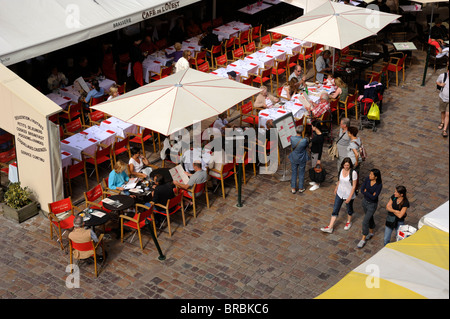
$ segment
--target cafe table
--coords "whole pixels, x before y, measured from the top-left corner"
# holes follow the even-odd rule
[[[274,65],[275,60],[274,56],[269,55],[260,53],[256,52],[244,58],[244,61],[248,61],[250,63],[257,63],[259,68],[264,68],[273,67]]]
[[[65,151],[72,154],[73,158],[77,159],[81,161],[82,159],[82,151],[90,155],[94,156],[95,152],[96,152],[99,141],[92,138],[88,138],[88,136],[83,134],[77,133],[61,141],[61,150]]]
[[[278,107],[270,108],[262,110],[258,113],[259,121],[259,126],[267,129],[266,124],[268,120],[275,120],[287,114],[288,113],[292,113],[294,118],[302,118],[307,112],[303,105],[298,102],[290,101],[285,103],[283,107]],[[275,106],[279,106],[278,102]]]
[[[237,37],[241,31],[245,31],[250,29],[251,28],[251,24],[239,22],[237,21],[232,21],[218,27],[214,28],[212,32],[217,35],[218,35],[220,42],[224,39],[229,39],[232,37]]]
[[[77,214],[82,216],[83,217],[84,225],[88,227],[94,228],[97,226],[105,225],[111,218],[110,214],[102,210],[95,208],[90,208],[89,216],[86,216],[86,210],[87,209]]]
[[[126,195],[112,195],[102,200],[103,207],[107,209],[112,211],[117,212],[123,211],[127,209],[133,208],[135,204],[135,200],[133,197]]]
[[[228,78],[228,74],[226,74],[230,71],[226,69],[228,68],[220,68],[213,71],[209,73],[215,75],[225,78]],[[239,82],[240,82],[240,76],[241,76],[240,72],[235,71],[236,73],[236,81]]]
[[[66,151],[61,151],[61,166],[63,170],[65,168],[72,164],[72,154]]]
[[[162,66],[166,66],[167,62],[172,60],[172,58],[170,58],[166,57],[165,51],[161,50],[149,55],[144,59],[142,63],[143,71],[143,75],[145,83],[150,83],[150,71],[156,73],[160,73]]]
[[[77,103],[81,94],[75,87],[74,85],[70,85],[60,89],[60,93],[64,98],[68,98],[69,99],[73,102]],[[105,94],[108,94],[110,87],[116,83],[115,81],[108,79],[104,78],[106,79],[99,79],[99,86],[104,89]]]
[[[238,72],[243,76],[248,77],[249,75],[247,74],[251,73],[254,74],[258,74],[258,70],[259,68],[258,64],[251,62],[250,62],[243,60],[238,60],[231,63],[226,67],[226,68],[228,72],[233,71]]]
[[[70,98],[57,93],[51,93],[46,95],[47,97],[48,98],[65,110],[67,109],[69,104],[71,101],[71,99]]]
[[[269,57],[269,58],[273,58],[272,57],[277,60],[282,60],[286,59],[286,51],[280,48],[276,47],[265,47],[255,52],[255,54],[263,54]]]
[[[105,130],[101,128],[97,125],[95,125],[88,128],[81,132],[79,133],[82,134],[87,135],[88,138],[91,138],[97,140],[101,144],[107,145],[108,146],[113,144],[115,140],[116,135],[117,135],[114,131],[110,130]]]
[[[273,6],[272,5],[267,3],[261,2],[260,2],[258,6],[258,2],[256,2],[256,3],[248,5],[247,6],[240,9],[238,11],[246,14],[253,15],[264,10],[269,8]]]
[[[121,120],[115,117],[111,117],[106,120],[102,121],[100,124],[100,128],[106,131],[110,131],[114,132],[119,136],[123,138],[126,138],[126,133],[130,133],[133,134],[137,133],[137,126],[134,124],[128,123]]]
[[[295,52],[300,52],[303,46],[307,46],[311,42],[302,41],[289,37],[287,37],[277,42],[272,45],[273,48],[280,49],[284,50],[287,54],[291,55]]]

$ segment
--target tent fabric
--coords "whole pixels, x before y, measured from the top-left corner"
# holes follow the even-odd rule
[[[419,230],[423,225],[427,225],[439,229],[448,233],[449,231],[449,201],[448,201],[428,214],[424,216],[419,220],[418,226]]]
[[[330,289],[317,297],[317,299],[416,299],[426,298],[433,299],[449,299],[449,238],[447,232],[428,226],[424,226],[413,235],[398,242],[389,244],[368,260],[356,268]]]
[[[70,0],[20,0],[16,1],[0,0],[0,62],[7,66],[93,38],[106,33],[126,27],[156,16],[199,1],[200,0],[179,0],[175,1],[159,0],[80,0],[76,1]]]

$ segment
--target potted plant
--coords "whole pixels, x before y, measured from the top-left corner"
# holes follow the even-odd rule
[[[32,193],[28,187],[22,188],[19,183],[11,183],[8,188],[4,195],[4,202],[3,209],[5,218],[11,219],[20,223],[38,214],[39,212],[38,203],[32,199]]]

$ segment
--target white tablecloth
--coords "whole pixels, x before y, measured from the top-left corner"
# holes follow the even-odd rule
[[[72,154],[73,158],[80,160],[82,160],[82,151],[90,155],[94,155],[97,149],[98,141],[94,139],[88,138],[88,136],[78,133],[65,139],[61,141],[61,150],[65,151]]]
[[[226,69],[228,68],[220,68],[210,73],[224,78],[228,78],[228,76],[227,72],[230,72]],[[239,82],[240,82],[240,73],[236,72],[236,81]]]
[[[19,182],[18,175],[17,162],[12,162],[14,163],[9,164],[8,179],[9,179],[11,183],[15,183]]]
[[[265,54],[261,54],[260,52],[257,52],[245,57],[244,61],[247,61],[251,63],[257,63],[259,68],[265,68],[274,66],[275,59],[274,56],[269,55]]]
[[[149,71],[155,72],[156,73],[160,73],[161,69],[162,66],[166,66],[166,63],[171,60],[171,58],[167,58],[164,51],[159,51],[147,56],[142,63],[143,69],[143,75],[145,84],[150,82],[150,78]]]
[[[238,60],[231,63],[226,68],[228,72],[231,71],[239,72],[242,76],[248,77],[248,73],[258,74],[258,71],[259,67],[257,63],[250,62],[243,60]]]
[[[256,55],[264,55],[270,58],[272,58],[272,57],[277,60],[282,60],[286,59],[286,51],[280,48],[270,47],[267,47],[263,48],[254,53]]]
[[[121,136],[122,138],[126,138],[126,133],[130,133],[134,134],[137,133],[137,126],[133,124],[125,122],[119,119],[114,117],[111,117],[106,120],[102,121],[100,124],[100,128],[106,131],[110,130],[114,132],[118,135],[116,136]]]
[[[70,153],[66,151],[61,151],[61,157],[62,169],[66,168],[67,167],[72,164],[72,159],[73,155]]]
[[[301,118],[308,113],[307,112],[303,105],[297,102],[289,101],[284,104],[283,108],[272,108],[261,110],[258,115],[259,117],[259,126],[265,128],[266,128],[266,122],[270,119],[274,120],[279,118],[283,116],[288,113],[292,113],[295,120],[297,118]]]
[[[80,92],[75,89],[74,85],[71,85],[60,89],[60,93],[63,97],[68,98],[72,101],[76,103],[78,102],[80,96]],[[109,90],[112,85],[116,83],[115,81],[109,79],[99,80],[99,86],[104,89],[106,95],[107,93],[108,95]]]
[[[48,98],[61,107],[61,108],[66,110],[71,100],[70,98],[66,97],[62,94],[61,95],[56,93],[51,93],[45,96],[49,97]]]
[[[88,136],[88,138],[92,138],[99,141],[99,143],[107,145],[111,145],[114,143],[116,135],[118,134],[112,130],[105,130],[96,125],[89,127],[82,132],[80,132],[80,134],[84,134]]]
[[[262,4],[258,6],[257,3],[255,3],[248,6],[242,8],[237,11],[251,15],[253,15],[261,11],[271,7],[273,5],[265,3],[260,3]]]
[[[237,37],[239,33],[239,32],[248,30],[251,28],[251,24],[239,22],[240,21],[232,21],[221,26],[214,28],[213,31],[214,34],[218,35],[220,42],[224,39],[229,39],[234,36]]]
[[[297,52],[301,51],[302,46],[302,42],[294,40],[286,40],[286,38],[283,39],[277,42],[272,45],[272,48],[284,50],[287,54],[292,55],[294,51]]]

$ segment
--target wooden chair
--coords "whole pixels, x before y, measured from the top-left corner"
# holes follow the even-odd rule
[[[89,122],[89,126],[97,125],[101,125],[100,124],[102,121],[107,119],[107,115],[103,112],[98,110],[94,110],[88,114]]]
[[[108,96],[106,95],[104,95],[100,97],[92,97],[89,102],[89,103],[91,107],[95,105],[99,104],[105,101],[106,101],[106,100]]]
[[[256,46],[254,41],[253,41],[245,45],[244,46],[245,49],[244,52],[247,56],[248,55],[253,54],[256,50]]]
[[[308,48],[303,47],[300,54],[299,53],[298,59],[299,61],[303,61],[303,70],[307,70],[306,65],[307,61],[312,59],[314,58],[315,46],[314,44],[312,47]]]
[[[213,45],[210,50],[206,50],[204,51],[209,52],[210,56],[211,66],[211,68],[214,68],[214,58],[220,54],[222,53],[222,44],[218,44],[220,45]]]
[[[154,131],[151,130],[147,128],[142,129],[142,127],[138,128],[138,133],[126,133],[126,135],[129,139],[129,142],[132,143],[140,144],[142,150],[143,156],[147,157],[146,156],[145,147],[145,142],[149,141],[150,139],[153,143],[153,147],[155,154],[156,152],[156,144],[155,135]]]
[[[358,119],[358,103],[357,99],[358,95],[358,91],[357,91],[353,94],[348,94],[347,98],[346,98],[345,102],[339,102],[339,108],[340,110],[344,110],[346,119],[348,116],[348,110],[352,109],[353,107],[355,110],[355,117],[357,121]]]
[[[279,33],[273,32],[272,34],[271,32],[271,37],[273,42],[277,42],[283,39],[283,35]]]
[[[163,38],[155,42],[155,46],[159,49],[157,50],[162,50],[168,47],[168,43],[166,38]]]
[[[203,72],[208,73],[210,70],[209,62],[207,61],[204,62],[204,63],[198,66],[197,70]]]
[[[259,108],[255,108],[253,107],[253,103],[254,102],[250,101],[241,106],[240,113],[240,128],[242,125],[242,121],[251,125],[255,128],[257,128],[259,123],[258,119],[259,119],[258,115],[254,111],[258,110],[262,110]]]
[[[262,29],[262,25],[259,25],[252,28],[251,27],[251,32],[249,34],[249,40],[250,42],[255,41],[259,41],[259,40],[261,37]]]
[[[406,56],[405,54],[400,52],[395,52],[390,58],[387,69],[388,73],[387,82],[389,82],[389,72],[395,72],[396,76],[396,85],[397,87],[399,83],[398,78],[398,74],[401,70],[402,71],[403,77],[403,83],[405,80],[405,62]]]
[[[249,152],[252,153],[248,150],[246,150],[242,158],[241,162],[243,166],[242,172],[242,176],[244,183],[245,186],[246,182],[246,171],[245,169],[248,164],[252,164],[253,168],[253,175],[256,176],[256,159],[249,155]],[[237,165],[240,165],[239,161],[237,160],[236,159]],[[256,156],[256,151],[252,154],[255,156]]]
[[[55,230],[58,240],[60,244],[61,250],[64,250],[64,246],[62,242],[62,237],[66,231],[70,230],[74,227],[73,223],[74,217],[74,212],[75,208],[79,213],[81,210],[73,206],[72,201],[70,197],[64,199],[50,203],[48,205],[49,213],[48,211],[48,216],[50,227],[50,239],[53,240],[53,230]],[[61,231],[64,230],[64,232]]]
[[[243,59],[244,57],[244,51],[243,47],[239,47],[232,51],[232,55],[233,59],[228,61],[235,61],[239,59]]]
[[[362,51],[361,50],[351,49],[348,47],[346,47],[341,50],[339,58],[339,64],[346,64],[353,60],[356,57],[361,57],[362,53]]]
[[[83,111],[82,104],[80,101],[79,103],[73,104],[69,104],[67,110],[63,110],[59,113],[58,114],[59,116],[58,123],[61,118],[66,120],[67,122],[71,122],[77,118],[79,116],[82,120],[83,124],[85,124],[84,121]]]
[[[89,188],[86,168],[86,164],[84,160],[80,160],[73,158],[72,159],[72,164],[66,167],[64,171],[64,176],[66,184],[67,182],[68,188],[68,193],[71,197],[72,195],[72,188],[71,184],[73,179],[81,175],[84,175],[86,187],[86,191]]]
[[[83,125],[81,121],[81,118],[78,118],[64,125],[65,129],[64,128],[65,135],[70,136],[71,136],[78,133],[83,130],[90,127],[91,126],[85,125]]]
[[[235,41],[235,46],[240,47],[248,43],[249,42],[249,38],[250,28],[249,30],[241,31]]]
[[[122,85],[118,86],[118,91],[119,95],[125,94],[126,92],[126,83],[125,81]]]
[[[113,161],[114,165],[116,164],[117,160],[117,156],[123,153],[127,152],[130,159],[131,157],[130,147],[129,142],[129,137],[123,138],[119,136],[115,136],[115,141],[112,148]]]
[[[287,58],[283,60],[276,60],[276,67],[272,69],[272,74],[275,75],[276,78],[277,88],[279,87],[279,77],[283,74],[287,74]]]
[[[444,62],[448,61],[448,56],[446,55],[444,55],[438,58],[437,55],[436,51],[436,47],[432,45],[427,43],[426,45],[429,47],[430,53],[429,58],[429,62],[433,64],[434,70],[435,73],[436,69],[436,65],[439,64],[437,63],[444,64],[440,62]]]
[[[339,107],[339,98],[331,99],[331,97],[329,101],[330,103],[330,112],[332,115],[335,111],[336,115],[336,124],[338,125],[340,124],[339,113],[340,112]]]
[[[217,68],[222,67],[226,68],[228,60],[226,53],[215,58],[215,69],[219,69]]]
[[[154,213],[160,214],[166,216],[168,224],[169,237],[171,237],[172,236],[170,216],[179,211],[181,211],[183,222],[183,226],[186,226],[185,221],[185,217],[183,203],[183,194],[180,190],[178,192],[174,198],[168,200],[166,205],[151,203],[154,205],[155,209],[154,208]]]
[[[73,250],[82,251],[93,251],[93,254],[87,258],[93,257],[94,261],[94,272],[96,277],[98,277],[97,262],[97,255],[96,251],[98,247],[102,247],[103,262],[106,258],[106,253],[104,248],[103,241],[104,234],[102,234],[98,237],[98,241],[96,244],[92,239],[88,242],[84,243],[76,243],[69,239],[69,243],[70,265],[73,265]],[[73,271],[73,267],[71,267],[71,274]]]
[[[208,190],[206,186],[206,182],[204,183],[198,184],[194,184],[191,188],[187,190],[183,190],[183,197],[192,200],[193,206],[193,210],[194,218],[196,218],[196,203],[197,199],[196,198],[205,193],[207,208],[210,208]],[[195,194],[200,194],[196,197]],[[194,196],[190,195],[194,193]]]
[[[289,78],[291,73],[291,69],[297,65],[298,65],[299,53],[292,55],[288,55],[287,60],[287,65],[286,63],[287,71],[287,78]],[[306,69],[304,69],[304,72],[306,72]]]
[[[271,93],[273,90],[272,71],[273,67],[269,67],[267,68],[259,68],[259,75],[256,75],[253,81],[255,83],[259,83],[257,84],[263,85],[267,82],[270,81]]]
[[[97,182],[98,183],[100,182],[99,175],[98,166],[103,163],[110,161],[110,166],[113,167],[113,159],[111,153],[111,145],[109,146],[101,144],[99,144],[96,151],[94,155],[91,155],[84,152],[82,152],[83,159],[85,159],[86,163],[88,163],[94,165],[96,174]]]
[[[222,52],[228,56],[228,53],[232,51],[235,47],[236,37],[230,37],[230,38],[224,41],[223,44],[223,50]]]
[[[133,217],[130,217],[126,215],[120,215],[121,229],[121,243],[123,243],[124,233],[124,226],[134,229],[138,234],[139,241],[141,250],[143,250],[142,231],[145,227],[147,222],[152,222],[153,226],[153,230],[156,237],[157,236],[156,227],[154,219],[153,205],[150,207],[137,203],[135,209],[135,213]]]
[[[150,73],[151,80],[156,81],[166,77],[172,74],[173,70],[173,65],[169,66],[162,66],[159,73],[153,71],[149,71]],[[152,77],[152,74],[156,74],[154,75]]]
[[[113,195],[117,195],[121,193],[120,192],[119,190],[111,189],[109,187],[109,183],[108,185],[109,180],[109,176],[105,178],[103,178],[102,183],[103,192],[109,194]]]
[[[387,76],[387,69],[389,64],[384,62],[381,64],[376,64],[371,67],[373,68],[376,66],[382,67],[381,68],[377,70],[371,69],[373,70],[366,70],[365,73],[365,80],[369,82],[370,83],[374,81],[376,81],[380,83],[386,83],[386,87],[388,87],[386,82]]]
[[[234,175],[236,189],[236,191],[238,187],[237,182],[236,171],[235,162],[231,163],[223,164],[221,170],[211,169],[209,171],[209,176],[215,179],[220,180],[222,189],[222,195],[225,200],[225,190],[224,183],[225,179],[226,179]],[[210,174],[212,172],[210,171],[217,173],[220,177],[216,176]]]
[[[257,49],[260,49],[267,46],[270,46],[272,42],[272,40],[270,36],[270,33],[268,33],[268,34],[260,38],[259,45],[258,43]]]
[[[207,31],[208,27],[212,27],[212,21],[206,21],[202,23],[201,26],[202,31],[205,32]]]
[[[97,184],[95,187],[85,192],[84,191],[85,207],[86,208],[100,209],[109,213],[111,211],[105,208],[102,201],[104,198],[109,197],[106,195],[114,195],[116,194],[104,192],[104,190],[101,184]]]
[[[205,50],[201,50],[203,51],[196,52],[195,58],[193,60],[193,65],[198,71],[198,66],[206,62],[206,52]]]

